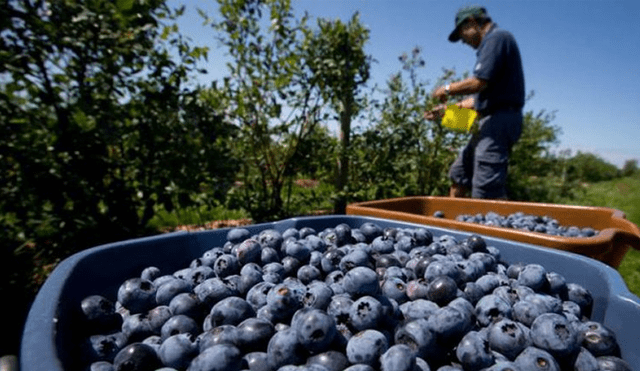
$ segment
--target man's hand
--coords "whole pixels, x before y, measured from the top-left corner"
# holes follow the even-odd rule
[[[437,88],[432,94],[433,97],[442,102],[445,102],[447,98],[448,94],[447,94],[444,86],[441,86]]]
[[[444,114],[444,110],[447,108],[446,104],[440,104],[436,106],[431,110],[424,113],[424,118],[431,121],[434,121],[441,118]]]

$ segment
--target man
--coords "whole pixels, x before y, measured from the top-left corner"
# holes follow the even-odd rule
[[[450,168],[449,175],[453,183],[450,189],[450,197],[462,197],[470,190],[473,198],[506,199],[506,182],[508,159],[512,147],[521,135],[523,117],[522,112],[525,97],[524,88],[524,77],[519,49],[512,34],[497,27],[488,15],[485,8],[478,6],[462,7],[457,13],[455,20],[455,28],[449,37],[449,41],[454,42],[460,40],[477,50],[476,54],[477,58],[472,77],[439,87],[433,92],[433,96],[443,102],[452,95],[472,95],[456,104],[461,107],[475,109],[478,113],[477,129],[468,143]],[[438,105],[433,111],[425,113],[426,118],[432,120],[441,116],[446,105]]]

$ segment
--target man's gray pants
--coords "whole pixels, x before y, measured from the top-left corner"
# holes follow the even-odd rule
[[[488,199],[507,198],[506,185],[508,162],[511,149],[521,136],[523,116],[521,111],[497,111],[490,115],[481,118],[478,123],[479,129],[463,149],[450,168],[449,177],[454,183],[471,189],[472,197]]]

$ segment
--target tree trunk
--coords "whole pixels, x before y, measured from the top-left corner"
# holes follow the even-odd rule
[[[338,171],[336,185],[336,191],[338,195],[335,202],[334,211],[335,214],[345,214],[348,198],[347,192],[349,160],[349,156],[348,152],[350,143],[350,131],[352,111],[353,101],[352,103],[353,97],[347,97],[343,101],[343,109],[340,115],[340,133],[341,141],[340,152],[338,162]]]

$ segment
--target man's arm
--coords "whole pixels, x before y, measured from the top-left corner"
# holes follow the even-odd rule
[[[461,95],[474,94],[479,92],[486,88],[487,84],[487,80],[480,79],[474,76],[472,76],[464,80],[456,82],[449,84],[449,93],[447,94],[446,90],[446,86],[441,86],[436,89],[432,95],[436,98],[442,101],[446,100],[447,95]],[[472,108],[471,106],[466,108]]]

